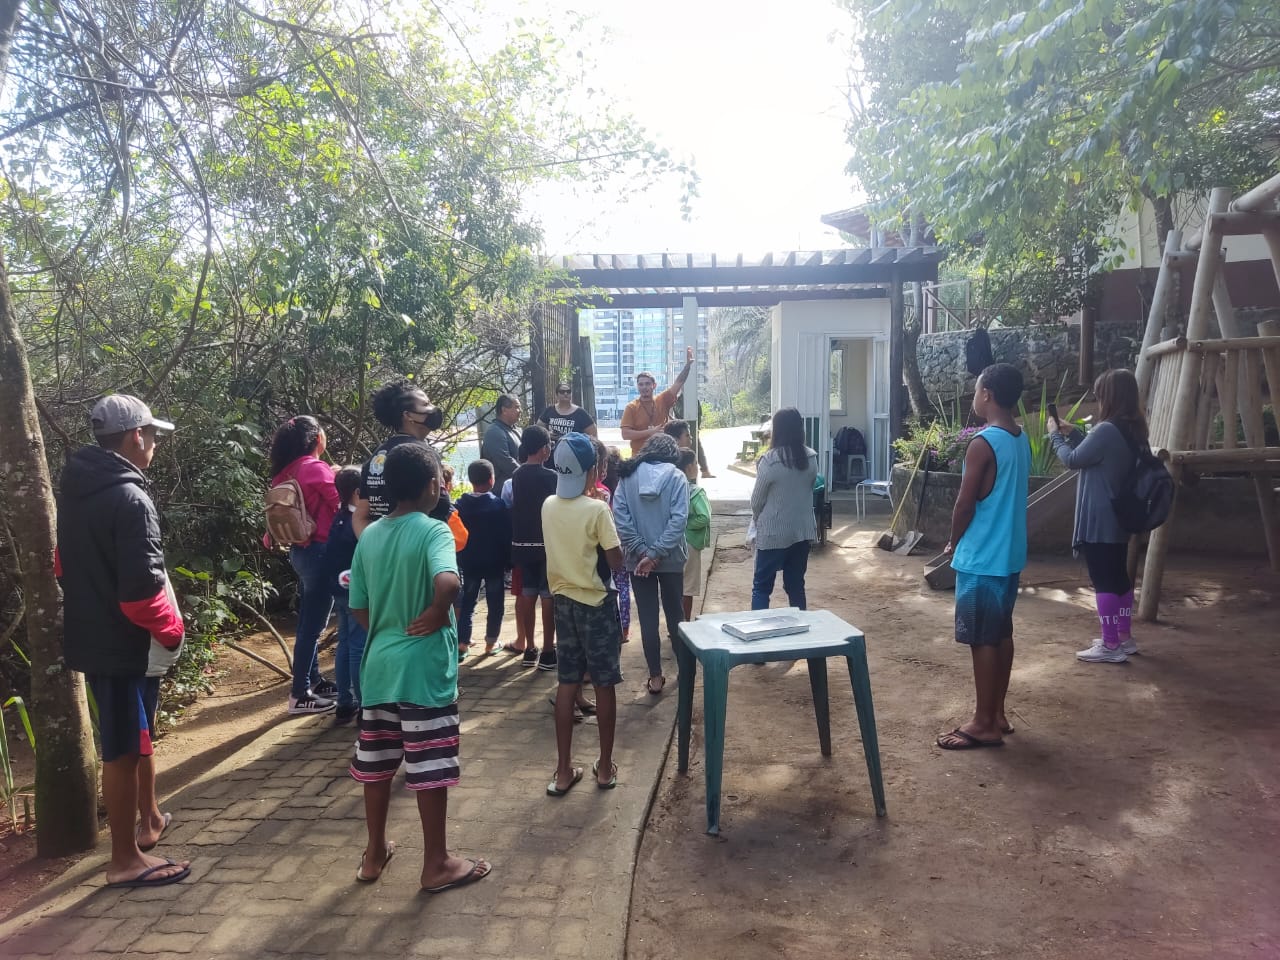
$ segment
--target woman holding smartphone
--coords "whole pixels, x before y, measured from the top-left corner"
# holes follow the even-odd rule
[[[1130,631],[1134,593],[1127,562],[1129,534],[1121,527],[1112,507],[1112,499],[1124,488],[1139,452],[1147,448],[1148,432],[1134,375],[1127,370],[1108,370],[1096,380],[1093,390],[1099,404],[1099,423],[1086,435],[1068,422],[1060,422],[1053,407],[1047,422],[1055,452],[1067,468],[1080,471],[1076,500],[1073,548],[1077,556],[1083,554],[1095,594],[1101,637],[1075,655],[1079,660],[1092,663],[1122,663],[1139,651]]]

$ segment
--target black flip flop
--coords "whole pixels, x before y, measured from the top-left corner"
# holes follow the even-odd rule
[[[468,862],[472,864],[472,868],[467,874],[455,881],[434,887],[422,887],[422,891],[429,894],[437,894],[474,883],[487,877],[492,871],[492,865],[483,859],[473,858],[468,858]]]
[[[165,863],[148,868],[130,880],[106,883],[106,888],[132,888],[157,887],[177,883],[190,875],[190,866],[184,867],[177,873],[168,876],[158,877],[153,876],[156,872],[178,865],[175,861],[166,858]]]
[[[936,739],[937,747],[946,750],[967,750],[983,748],[995,748],[1004,746],[1003,740],[983,740],[965,732],[958,727],[948,734],[941,735]],[[960,738],[962,742],[958,744],[943,742],[945,736],[955,736]]]

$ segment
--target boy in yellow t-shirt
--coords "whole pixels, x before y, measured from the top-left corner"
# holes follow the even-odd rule
[[[574,705],[585,677],[589,677],[595,691],[601,754],[592,769],[599,789],[612,789],[617,784],[617,767],[612,760],[616,713],[616,685],[622,682],[620,663],[621,635],[617,603],[608,594],[613,572],[623,568],[622,550],[608,504],[584,493],[595,485],[598,473],[596,453],[590,438],[573,431],[560,438],[552,459],[558,476],[556,494],[542,502],[542,520],[548,585],[552,595],[558,649],[555,719],[558,760],[554,778],[547,786],[548,796],[563,797],[583,776],[583,768],[573,767],[571,757]]]

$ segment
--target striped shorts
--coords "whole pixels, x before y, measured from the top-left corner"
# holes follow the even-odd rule
[[[349,772],[354,779],[363,783],[389,782],[404,761],[407,788],[413,790],[445,788],[457,785],[460,775],[459,752],[459,711],[456,703],[443,707],[424,707],[408,703],[367,705],[361,709],[360,733]]]

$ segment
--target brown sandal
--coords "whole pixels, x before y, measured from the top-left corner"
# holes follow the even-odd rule
[[[662,675],[648,678],[646,682],[646,687],[647,691],[650,695],[657,696],[661,694],[665,686],[666,678]],[[654,687],[654,681],[658,681],[658,685],[656,689]]]

